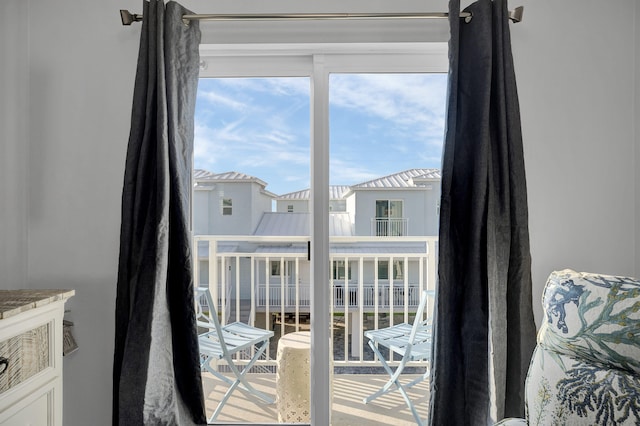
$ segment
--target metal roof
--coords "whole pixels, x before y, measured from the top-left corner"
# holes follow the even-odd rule
[[[267,183],[258,178],[247,174],[231,171],[220,173],[215,174],[205,170],[199,169],[194,169],[194,179],[198,181],[205,182],[254,182],[266,187]]]
[[[207,241],[199,241],[197,247],[197,255],[199,259],[209,259],[209,247]],[[239,244],[227,243],[221,244],[219,243],[217,247],[217,253],[223,253],[227,254],[237,252]]]
[[[280,200],[310,200],[310,189],[303,189],[305,190],[296,191],[281,195],[277,198]],[[329,190],[330,200],[336,200],[343,199],[345,194],[349,191],[350,187],[346,185],[330,185]]]
[[[411,169],[358,184],[352,186],[351,189],[374,188],[405,188],[418,187],[417,182],[433,181],[441,179],[441,174],[439,169],[429,169],[420,168],[416,169]]]
[[[441,178],[441,170],[433,168],[418,168],[407,170],[351,186],[343,185],[331,185],[329,189],[330,193],[330,200],[340,200],[345,198],[353,189],[376,189],[399,188],[417,188],[428,182],[439,181]],[[253,176],[233,171],[215,174],[205,170],[199,169],[194,169],[194,179],[199,182],[203,183],[224,182],[254,182],[266,187],[267,183]],[[276,196],[278,200],[310,200],[310,192],[309,188]]]
[[[255,230],[254,235],[263,236],[310,236],[310,213],[304,212],[300,213],[270,212],[265,212]],[[330,236],[353,236],[351,221],[350,216],[347,212],[331,212],[329,216]]]

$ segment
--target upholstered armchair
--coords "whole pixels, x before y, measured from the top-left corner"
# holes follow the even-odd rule
[[[543,293],[544,320],[539,333],[526,381],[526,419],[504,419],[499,425],[640,425],[640,281],[632,278],[575,272],[571,270],[555,271],[549,277]]]

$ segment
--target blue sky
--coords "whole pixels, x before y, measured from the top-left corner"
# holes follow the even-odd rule
[[[200,79],[196,106],[194,167],[217,173],[235,171],[252,175],[268,183],[267,189],[277,195],[308,188],[310,179],[310,121],[309,78]],[[350,185],[411,168],[440,168],[445,116],[446,74],[332,74],[330,78],[330,184]]]

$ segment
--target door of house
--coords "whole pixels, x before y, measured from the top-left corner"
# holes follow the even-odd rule
[[[311,424],[328,425],[332,417],[332,359],[333,294],[331,287],[330,236],[337,231],[335,217],[331,217],[331,185],[354,185],[409,167],[439,167],[440,154],[428,148],[442,142],[444,117],[444,85],[448,61],[446,44],[345,45],[203,46],[201,50],[202,65],[196,122],[195,168],[214,173],[235,172],[224,181],[226,192],[230,184],[247,186],[247,203],[234,196],[232,215],[244,214],[245,220],[255,220],[254,230],[269,229],[282,234],[247,235],[245,243],[253,248],[250,265],[257,264],[260,258],[275,259],[296,258],[280,271],[287,286],[300,282],[300,264],[310,259],[311,364]],[[276,203],[287,194],[307,190],[307,212],[276,212]],[[402,200],[388,199],[375,203],[376,216],[390,220],[404,217]],[[351,203],[344,199],[347,211],[334,213],[347,216],[352,226],[339,229],[357,229],[358,213],[350,210]],[[428,108],[404,108],[409,105],[433,104],[434,92],[440,99],[440,112],[434,113]],[[296,240],[301,234],[291,231],[295,226],[307,227],[310,247]],[[250,277],[255,280],[275,270],[255,271],[251,270]],[[254,318],[271,313],[269,303]],[[282,290],[265,283],[267,293]],[[431,80],[421,73],[439,73],[437,78]],[[394,158],[412,159],[416,163],[395,162]],[[362,337],[356,336],[353,344],[363,345]],[[344,258],[345,264],[358,258],[350,255]],[[271,204],[260,197],[271,197]],[[241,240],[241,236],[225,237]],[[361,358],[357,363],[368,365]],[[220,251],[227,245],[219,243]],[[363,220],[370,221],[371,213]]]

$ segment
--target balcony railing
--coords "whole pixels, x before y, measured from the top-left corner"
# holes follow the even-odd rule
[[[330,242],[330,262],[339,262],[339,268],[332,268],[342,279],[330,279],[330,299],[327,304],[333,319],[334,362],[337,367],[355,367],[379,365],[363,340],[363,330],[380,328],[400,322],[411,322],[422,290],[435,290],[437,255],[437,237],[331,237]],[[197,260],[194,265],[195,281],[201,286],[209,286],[222,324],[239,321],[274,330],[276,339],[289,332],[308,329],[312,281],[307,249],[308,237],[196,236],[193,241]],[[259,363],[263,366],[273,365],[276,344],[273,340],[265,359]],[[431,315],[433,304],[429,304],[426,315]]]
[[[408,235],[408,218],[371,218],[371,236],[384,236],[395,237]]]
[[[332,291],[333,308],[338,309],[346,307],[350,309],[358,309],[361,297],[365,311],[372,311],[376,305],[376,298],[378,307],[389,307],[392,301],[395,308],[403,308],[405,303],[405,288],[397,286],[391,287],[387,284],[381,284],[376,287],[374,284],[365,284],[361,293],[356,287],[352,287],[345,291],[344,285],[334,283]],[[267,284],[258,284],[257,310],[262,310],[267,304],[272,307],[284,306],[286,310],[298,306],[303,309],[310,308],[310,285],[299,286],[297,290],[295,286],[289,285],[285,286],[285,298],[282,298],[281,288],[269,286],[269,295],[267,299]],[[408,288],[409,296],[406,302],[411,309],[418,306],[420,299],[420,291],[419,284],[413,283]]]

